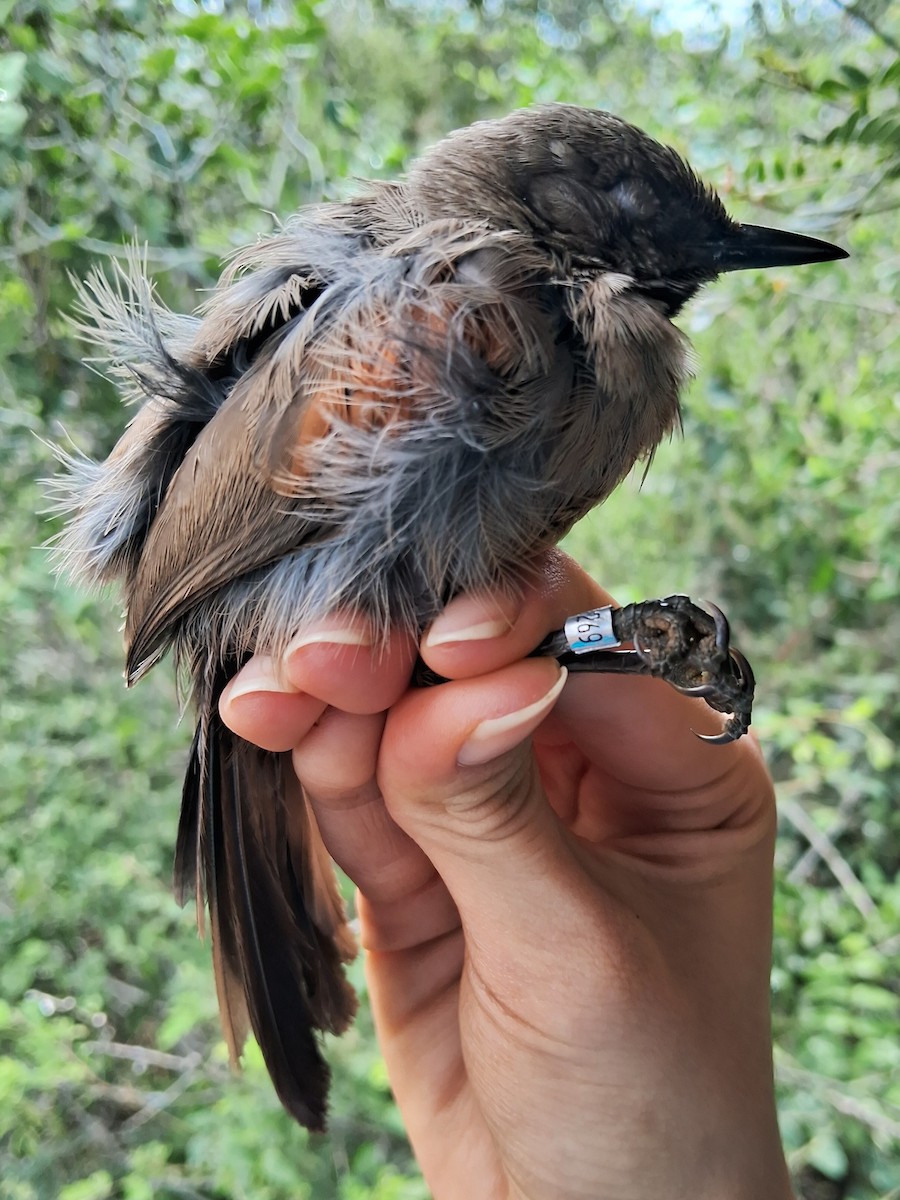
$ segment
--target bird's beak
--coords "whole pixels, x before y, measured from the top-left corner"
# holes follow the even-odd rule
[[[737,227],[733,235],[711,247],[718,272],[746,269],[797,265],[830,261],[847,258],[848,252],[826,241],[787,231],[743,223]]]

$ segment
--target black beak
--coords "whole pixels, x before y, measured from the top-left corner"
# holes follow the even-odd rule
[[[746,269],[797,265],[824,262],[847,258],[848,252],[830,243],[807,236],[777,229],[747,224],[738,226],[732,235],[711,248],[718,272]]]

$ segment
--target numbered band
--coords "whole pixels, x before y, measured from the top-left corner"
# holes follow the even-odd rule
[[[608,606],[569,617],[565,622],[564,631],[570,650],[577,654],[618,647],[622,644],[613,631],[611,614],[613,609]]]

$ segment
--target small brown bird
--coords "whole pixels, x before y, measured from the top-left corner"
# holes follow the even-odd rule
[[[185,781],[175,867],[177,896],[208,903],[216,981],[224,1031],[233,1061],[252,1027],[282,1102],[298,1121],[314,1130],[324,1125],[329,1077],[315,1031],[342,1032],[356,1005],[341,966],[355,951],[328,857],[304,805],[287,756],[262,751],[234,737],[217,716],[220,690],[256,649],[278,656],[302,625],[339,609],[361,609],[381,633],[396,625],[418,634],[455,593],[513,582],[523,566],[608,494],[679,422],[679,391],[688,375],[688,343],[670,320],[702,285],[729,270],[841,259],[844,251],[810,237],[736,223],[678,154],[608,113],[555,104],[455,131],[414,164],[403,182],[371,184],[354,200],[304,209],[280,233],[238,253],[197,316],[178,316],[160,307],[138,270],[112,284],[96,273],[82,296],[86,329],[142,406],[105,463],[69,458],[68,525],[61,548],[69,567],[92,581],[120,580],[126,599],[127,681],[136,682],[171,647],[188,674],[199,719]]]

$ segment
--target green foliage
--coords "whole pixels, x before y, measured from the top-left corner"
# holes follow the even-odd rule
[[[900,1191],[900,970],[897,783],[898,499],[897,191],[897,16],[886,5],[825,3],[767,24],[764,4],[738,29],[711,18],[688,37],[641,5],[519,0],[479,4],[278,0],[160,6],[149,0],[0,0],[0,490],[0,630],[3,647],[0,818],[0,1197],[16,1200],[183,1197],[417,1200],[424,1197],[365,1017],[333,1047],[336,1113],[328,1139],[307,1139],[280,1111],[255,1051],[240,1078],[230,1075],[216,1027],[208,950],[170,898],[168,875],[187,729],[176,725],[172,680],[160,669],[134,693],[123,691],[114,599],[85,596],[52,581],[41,543],[49,532],[37,479],[54,468],[41,438],[66,435],[89,452],[104,453],[124,420],[108,384],[85,370],[65,319],[75,277],[137,237],[166,298],[179,305],[214,278],[222,256],[304,202],[349,191],[349,176],[395,173],[413,148],[457,124],[532,102],[560,99],[610,107],[677,145],[718,186],[739,216],[844,239],[855,257],[832,267],[739,276],[718,283],[684,318],[702,365],[686,404],[684,440],[662,447],[642,489],[630,481],[570,542],[621,600],[678,590],[716,597],[732,616],[762,681],[758,725],[779,784],[783,816],[775,922],[774,1019],[783,1132],[802,1195],[873,1200]]]

